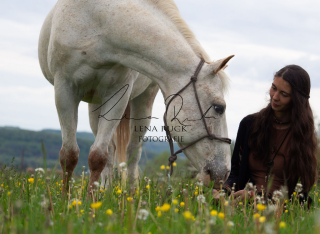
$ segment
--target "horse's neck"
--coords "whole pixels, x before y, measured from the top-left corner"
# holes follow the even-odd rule
[[[135,1],[128,1],[120,6],[121,12],[118,13],[122,23],[118,26],[119,30],[130,27],[132,31],[132,24],[135,27],[134,32],[123,31],[123,35],[121,38],[121,44],[117,45],[121,51],[118,57],[119,61],[124,65],[138,71],[156,81],[159,85],[164,95],[172,85],[179,86],[188,82],[190,77],[196,68],[200,60],[190,45],[182,34],[177,30],[175,26],[165,14],[156,8],[151,6],[150,0],[137,0]],[[116,9],[119,11],[119,5],[116,5]]]

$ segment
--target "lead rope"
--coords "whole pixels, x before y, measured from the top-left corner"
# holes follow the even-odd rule
[[[188,84],[187,84],[175,94],[174,95],[169,101],[166,108],[163,119],[164,121],[165,127],[164,127],[169,144],[170,148],[170,152],[171,154],[168,160],[169,160],[168,166],[170,166],[170,174],[168,174],[169,180],[170,182],[170,176],[172,176],[173,172],[173,166],[172,164],[176,161],[177,157],[177,154],[182,152],[185,149],[203,139],[207,137],[211,140],[217,139],[218,140],[231,144],[231,139],[218,137],[213,134],[210,133],[207,126],[199,100],[198,95],[196,89],[195,83],[197,80],[198,75],[205,61],[202,58],[193,76],[192,75]],[[192,82],[193,84],[195,95],[199,109],[201,114],[201,119],[202,117],[207,133],[208,134],[192,142],[188,145],[182,148],[174,153],[174,148],[172,138],[167,124],[167,120],[166,120],[168,108],[174,98],[180,93],[188,87]]]

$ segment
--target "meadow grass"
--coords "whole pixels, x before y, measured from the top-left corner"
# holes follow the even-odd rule
[[[267,233],[319,233],[318,208],[319,210],[318,186],[314,186],[309,194],[313,200],[310,210],[306,208],[306,204],[299,204],[298,193],[290,199],[279,195],[272,204],[263,204],[262,200],[254,202],[252,197],[250,202],[240,202],[222,193],[219,202],[214,202],[212,191],[213,183],[208,187],[203,186],[201,182],[177,175],[168,180],[168,169],[164,166],[158,165],[149,179],[142,175],[135,188],[130,189],[128,184],[122,184],[121,173],[114,172],[113,183],[105,188],[98,186],[93,186],[91,195],[87,195],[88,176],[74,176],[74,181],[70,183],[70,193],[62,193],[63,182],[62,175],[46,174],[40,170],[33,175],[18,172],[13,168],[0,168],[0,233],[156,233]],[[180,166],[176,165],[175,170]],[[248,187],[247,190],[253,189]]]

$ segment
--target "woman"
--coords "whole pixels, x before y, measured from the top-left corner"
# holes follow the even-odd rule
[[[302,193],[303,191],[305,199],[309,191],[316,181],[317,175],[317,158],[316,154],[317,146],[317,142],[312,111],[309,104],[310,86],[310,79],[308,74],[302,67],[295,65],[289,65],[276,72],[270,90],[270,103],[259,112],[245,117],[241,122],[239,127],[232,159],[231,172],[229,177],[223,186],[225,191],[229,194],[234,183],[236,184],[235,189],[235,197],[244,200],[244,189],[248,181],[251,182],[257,186],[258,192],[261,192],[262,184],[266,194],[267,184],[271,182],[271,187],[269,195],[275,190],[279,190],[281,186],[287,185],[289,196],[294,192],[296,184],[300,181],[303,186]],[[214,194],[218,198],[217,190],[213,190]]]

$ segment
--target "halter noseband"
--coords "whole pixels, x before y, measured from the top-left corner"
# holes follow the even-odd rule
[[[168,167],[169,165],[171,169],[170,173],[170,177],[173,173],[173,165],[172,167],[173,162],[175,162],[177,158],[177,154],[182,152],[185,149],[203,139],[207,137],[211,140],[215,140],[214,139],[218,140],[231,144],[231,139],[227,138],[218,137],[214,134],[209,132],[201,106],[199,100],[196,88],[195,83],[197,80],[198,75],[205,61],[202,58],[194,74],[191,78],[188,84],[186,85],[175,94],[174,95],[169,101],[163,118],[164,120],[166,135],[169,143],[171,155],[169,158],[169,162]],[[188,87],[191,83],[193,83],[194,91],[197,102],[203,121],[205,128],[207,132],[207,135],[203,136],[187,145],[174,153],[174,148],[172,138],[167,124],[167,120],[166,120],[168,108],[173,99],[180,93]]]

